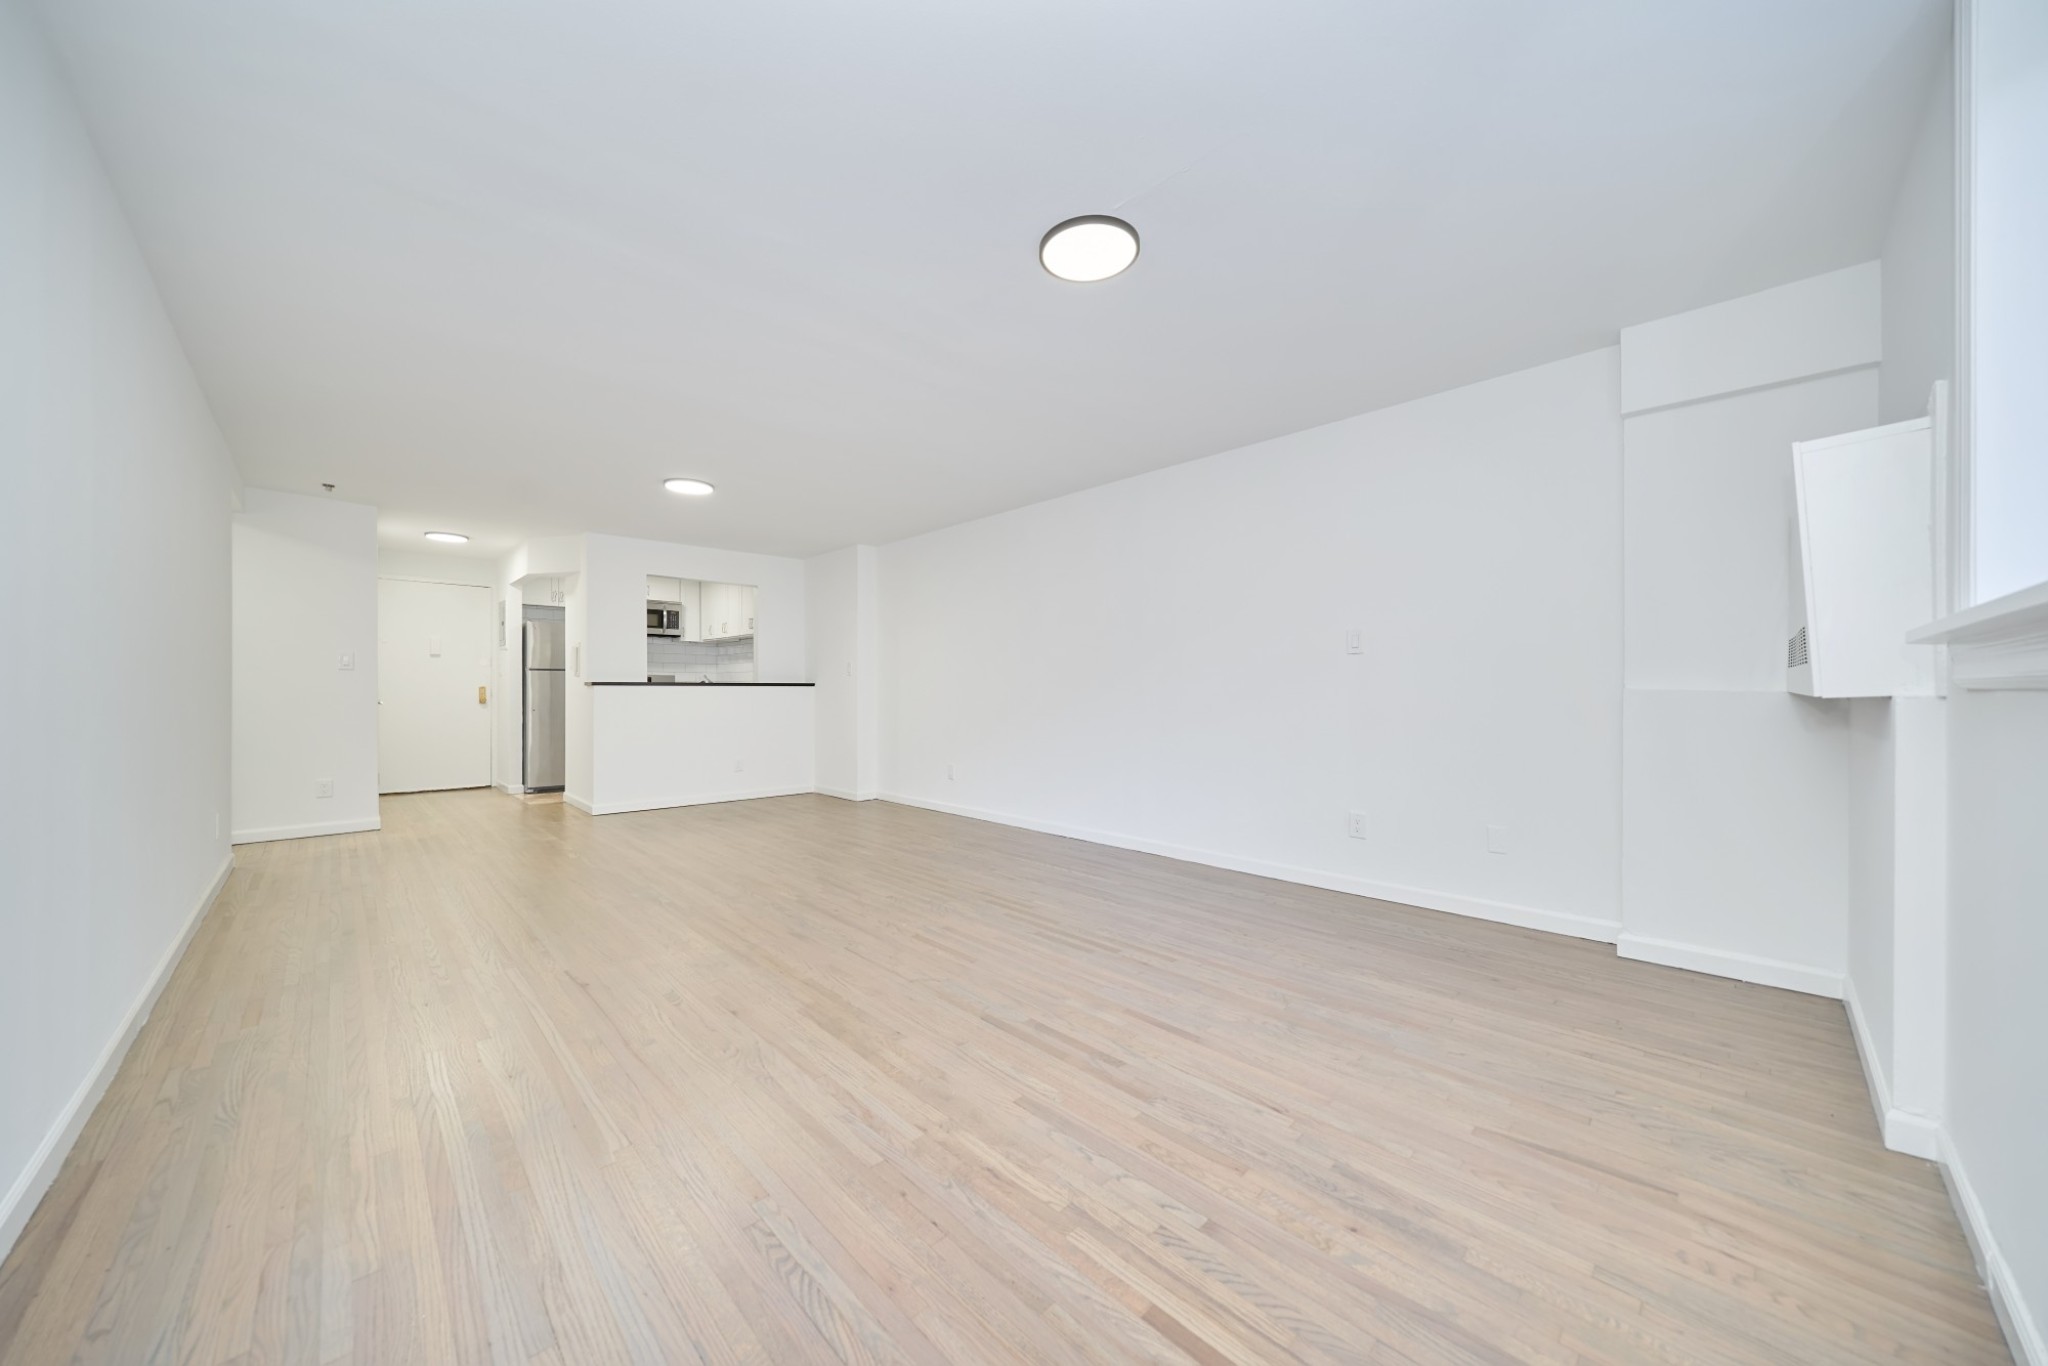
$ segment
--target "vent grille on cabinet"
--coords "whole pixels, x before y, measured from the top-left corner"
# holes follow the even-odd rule
[[[1787,667],[1797,667],[1806,665],[1809,659],[1808,628],[1803,626],[1787,640]]]

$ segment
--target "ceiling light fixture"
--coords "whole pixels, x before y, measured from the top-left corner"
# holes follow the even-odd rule
[[[1098,282],[1122,273],[1136,260],[1139,253],[1139,235],[1127,221],[1104,215],[1086,215],[1061,222],[1048,231],[1041,241],[1039,256],[1045,269],[1057,278],[1079,283]]]
[[[430,531],[423,534],[425,538],[437,542],[452,544],[466,544],[470,537],[464,534],[445,531]]]
[[[671,493],[693,497],[708,496],[714,492],[714,486],[703,480],[691,478],[672,478],[664,481],[663,487]]]

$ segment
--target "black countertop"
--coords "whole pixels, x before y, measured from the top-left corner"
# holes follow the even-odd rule
[[[650,680],[586,680],[585,686],[600,687],[781,687],[814,687],[814,682],[722,682],[688,681],[658,682]]]

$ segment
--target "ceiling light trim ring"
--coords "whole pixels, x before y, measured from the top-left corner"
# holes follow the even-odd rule
[[[1136,263],[1142,253],[1142,238],[1135,226],[1120,217],[1103,214],[1088,214],[1070,218],[1057,223],[1042,236],[1038,250],[1041,267],[1055,278],[1067,283],[1100,283],[1125,273]],[[1106,275],[1089,278],[1080,278],[1061,274],[1053,268],[1046,258],[1047,249],[1056,237],[1072,229],[1091,225],[1110,226],[1129,237],[1130,257],[1121,267]]]

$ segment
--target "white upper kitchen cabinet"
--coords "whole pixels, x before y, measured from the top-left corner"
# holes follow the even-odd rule
[[[703,585],[697,580],[682,579],[676,581],[678,595],[675,600],[681,604],[683,619],[683,641],[701,641],[705,639],[704,630],[702,591]]]
[[[1797,694],[1822,698],[1927,696],[1936,692],[1933,650],[1907,642],[1906,634],[1935,616],[1933,513],[1935,444],[1932,420],[1923,418],[1793,445],[1799,554],[1793,578],[1787,658],[1787,688]]]
[[[703,635],[705,640],[718,640],[728,638],[732,621],[729,585],[721,583],[704,583],[701,588],[704,629]]]
[[[753,586],[718,583],[702,584],[704,640],[740,639],[752,636],[754,631],[755,590]]]

